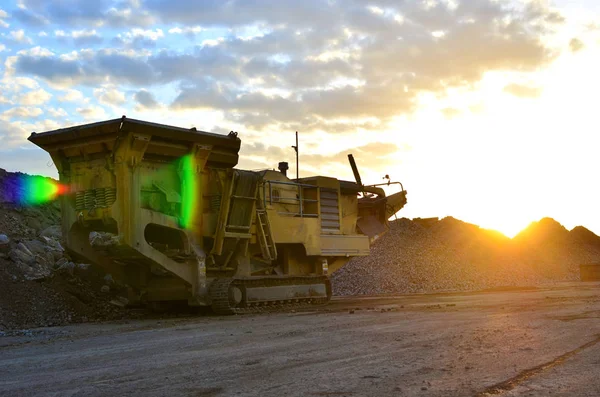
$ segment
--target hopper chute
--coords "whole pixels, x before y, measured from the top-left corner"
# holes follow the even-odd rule
[[[358,200],[358,210],[359,216],[357,222],[357,226],[360,231],[374,240],[384,234],[388,229],[387,221],[392,216],[402,209],[407,202],[406,196],[407,192],[400,182],[392,182],[387,174],[385,178],[389,182],[371,185],[363,185],[356,163],[352,154],[348,154],[348,158],[355,178],[356,183],[345,182],[346,188],[354,188],[357,194],[362,193]],[[392,185],[399,185],[401,190],[387,197],[382,186],[389,186]]]
[[[49,153],[55,161],[61,159],[57,165],[61,171],[61,162],[68,159],[69,162],[78,161],[87,161],[91,159],[104,157],[108,154],[113,154],[127,134],[140,137],[139,145],[146,145],[143,155],[150,159],[160,161],[169,161],[183,156],[189,153],[193,144],[211,147],[206,165],[227,168],[234,167],[238,161],[238,153],[242,142],[233,134],[227,136],[206,132],[155,123],[122,117],[121,118],[64,128],[42,133],[32,133],[28,140]]]

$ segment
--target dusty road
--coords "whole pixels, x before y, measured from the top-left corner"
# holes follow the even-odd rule
[[[222,317],[202,316],[181,319],[136,321],[127,323],[92,324],[31,330],[20,335],[0,337],[0,396],[138,395],[145,396],[429,396],[600,396],[600,283],[580,283],[530,290],[460,294],[417,295],[380,298],[336,299],[325,309],[292,313]]]

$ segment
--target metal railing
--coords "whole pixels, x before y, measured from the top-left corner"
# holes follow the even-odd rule
[[[304,217],[318,218],[318,213],[305,213],[304,203],[317,203],[318,199],[307,199],[303,197],[303,192],[304,188],[313,188],[318,189],[318,186],[313,185],[282,181],[277,181],[265,180],[263,183],[263,198],[264,208],[267,204],[272,205],[273,203],[273,185],[279,185],[294,186],[298,188],[298,193],[297,197],[291,197],[279,198],[279,200],[292,201],[287,203],[288,204],[298,206],[298,212],[282,211],[278,211],[278,214],[290,215]],[[269,194],[267,199],[267,184]],[[276,201],[276,203],[281,203],[281,201]]]

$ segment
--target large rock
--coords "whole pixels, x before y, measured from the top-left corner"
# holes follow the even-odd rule
[[[56,239],[43,236],[40,236],[40,241],[41,241],[51,250],[60,252],[64,252],[64,249],[59,241]]]
[[[111,233],[103,232],[96,232],[94,231],[90,233],[89,238],[90,244],[94,247],[103,247],[105,248],[119,245],[120,241],[119,240],[119,236]]]
[[[47,245],[38,240],[26,240],[23,244],[27,247],[29,251],[35,255],[45,255],[46,252],[49,251]]]
[[[49,227],[48,227],[40,232],[40,236],[46,237],[49,238],[54,239],[57,241],[61,241],[62,239],[62,234],[61,227],[58,225],[54,225]]]

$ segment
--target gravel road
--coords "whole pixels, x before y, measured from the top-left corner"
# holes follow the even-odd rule
[[[471,293],[438,294],[334,299],[330,305],[318,310],[272,314],[222,317],[206,316],[161,320],[128,321],[33,329],[6,333],[0,339],[0,394],[4,396],[74,396],[78,395],[209,396],[442,396],[528,395],[535,396],[596,396],[600,394],[600,378],[597,371],[600,354],[600,283],[565,283],[553,287]]]

